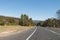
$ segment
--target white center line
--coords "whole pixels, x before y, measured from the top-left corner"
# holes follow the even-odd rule
[[[36,29],[34,31],[26,40],[29,40],[32,35],[36,32],[37,28],[36,26]]]

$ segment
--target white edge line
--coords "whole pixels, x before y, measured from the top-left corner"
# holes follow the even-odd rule
[[[60,35],[60,33],[58,33],[52,30],[44,29],[47,30],[55,34]]]
[[[58,34],[56,35],[60,35],[60,33],[54,32],[56,31],[48,30],[51,31],[53,33]]]
[[[36,27],[32,34],[25,40],[29,40],[32,35],[36,32],[37,28],[38,27]]]

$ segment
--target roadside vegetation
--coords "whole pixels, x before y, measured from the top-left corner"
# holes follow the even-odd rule
[[[4,16],[0,16],[0,32],[8,31],[12,31],[13,32],[26,30],[32,28],[33,25],[34,27],[34,24],[31,17],[30,19],[26,14],[22,14],[20,18],[10,17]]]
[[[60,10],[58,10],[56,14],[57,14],[57,18],[48,18],[48,19],[44,21],[40,21],[37,25],[38,26],[47,27],[51,27],[60,28]]]
[[[11,17],[1,16],[0,17],[0,25],[3,26],[10,25],[14,25],[27,26],[33,26],[34,24],[32,18],[29,18],[26,14],[22,14],[20,18]]]

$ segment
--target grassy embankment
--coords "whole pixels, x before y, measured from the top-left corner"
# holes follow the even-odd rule
[[[0,26],[0,32],[9,31],[14,32],[26,30],[31,28],[33,27],[23,26]]]

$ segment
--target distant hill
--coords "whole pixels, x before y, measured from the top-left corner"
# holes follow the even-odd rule
[[[12,18],[19,19],[19,18],[7,16],[4,16],[0,15],[0,18]]]
[[[34,20],[32,21],[36,24],[35,25],[39,22],[41,21],[39,20]]]
[[[0,15],[0,25],[5,24],[10,25],[8,24],[13,24],[14,25],[19,23],[19,18],[12,17],[4,16]]]

